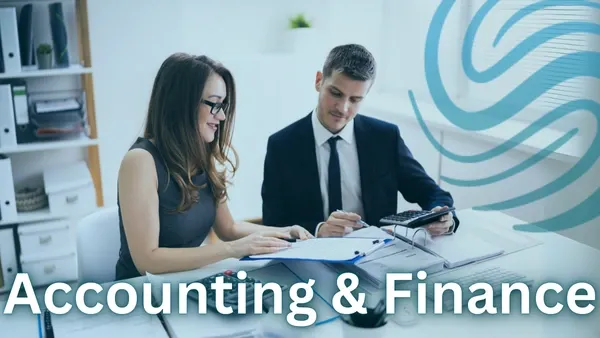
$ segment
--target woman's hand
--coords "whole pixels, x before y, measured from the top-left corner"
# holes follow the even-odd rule
[[[315,238],[314,237],[309,231],[302,227],[298,225],[297,225],[292,226],[283,228],[293,238],[304,240],[311,238]]]
[[[229,242],[225,242],[225,244],[232,257],[236,258],[240,258],[251,255],[257,255],[277,252],[283,249],[290,247],[292,244],[284,240],[291,238],[290,232],[282,230],[278,230],[261,232],[256,232],[237,240]]]

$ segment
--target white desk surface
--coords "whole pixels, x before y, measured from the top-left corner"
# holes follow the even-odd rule
[[[550,281],[557,282],[565,288],[562,293],[561,301],[564,307],[560,314],[551,316],[539,313],[535,304],[535,286],[532,290],[530,306],[532,313],[528,315],[522,315],[513,309],[511,315],[473,315],[466,311],[459,315],[447,312],[441,315],[433,314],[433,303],[428,301],[426,315],[418,315],[417,324],[407,327],[398,325],[390,320],[383,330],[375,332],[370,330],[364,333],[379,337],[438,337],[451,338],[455,337],[518,338],[600,338],[600,309],[596,308],[590,315],[580,316],[571,313],[565,300],[568,287],[580,281],[590,283],[596,290],[600,290],[600,251],[554,233],[523,233],[523,235],[540,240],[543,244],[518,252],[462,268],[465,272],[476,267],[487,266],[499,266],[523,273],[534,278],[537,285]],[[220,324],[201,315],[179,315],[175,306],[173,314],[165,316],[166,325],[180,338],[187,337],[206,337],[211,335],[210,328]],[[265,261],[241,262],[234,260],[227,260],[199,270],[159,276],[168,281],[189,281],[228,269],[252,271],[265,265]],[[20,311],[11,316],[0,314],[0,332],[9,329],[13,337],[37,337],[37,320],[35,316]],[[494,223],[508,228],[522,222],[499,212],[476,212],[469,210],[458,211],[461,222],[461,231],[466,231],[473,226],[477,226],[475,219],[482,224]],[[304,337],[343,337],[343,321],[337,319],[315,327],[301,329],[287,326],[287,328]],[[145,276],[131,281],[138,291],[138,307],[142,304],[141,284],[147,281]],[[277,318],[278,324],[286,326],[284,314]],[[2,294],[0,301],[5,301],[9,294]],[[114,332],[117,336],[120,331],[116,326]],[[4,310],[5,303],[1,302],[1,309]],[[287,314],[286,308],[284,303],[283,313]],[[44,301],[40,292],[39,300]],[[314,277],[319,284],[319,276]],[[153,331],[157,328],[153,321]],[[595,307],[598,301],[592,303]]]

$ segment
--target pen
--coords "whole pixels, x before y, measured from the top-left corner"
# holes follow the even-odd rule
[[[360,255],[365,256],[366,256],[380,248],[382,246],[386,244],[386,242],[385,241],[381,241],[379,244],[374,246],[370,249],[365,251]]]
[[[363,226],[364,227],[369,227],[369,225],[365,222],[364,221],[359,219],[358,221],[357,219],[357,223]],[[335,210],[338,212],[346,213],[344,211],[337,209],[339,210]]]

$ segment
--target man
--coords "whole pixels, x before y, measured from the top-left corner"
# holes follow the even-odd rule
[[[319,237],[342,236],[350,231],[361,227],[357,220],[364,220],[367,224],[378,225],[381,218],[397,213],[398,190],[407,202],[416,203],[425,210],[439,210],[453,205],[453,199],[449,193],[441,189],[426,173],[423,168],[414,158],[401,137],[397,126],[380,120],[358,114],[361,102],[368,93],[375,79],[376,65],[372,54],[361,45],[349,44],[333,48],[326,59],[322,72],[317,72],[315,87],[318,93],[317,108],[308,115],[277,132],[269,137],[264,167],[264,176],[262,188],[263,208],[263,223],[267,225],[280,226],[299,224]],[[430,224],[427,228],[432,235],[439,235],[456,230],[459,222],[453,212],[445,216],[438,222]]]

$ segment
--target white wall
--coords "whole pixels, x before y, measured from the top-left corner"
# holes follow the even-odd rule
[[[315,106],[314,75],[320,68],[328,50],[336,44],[351,42],[362,43],[379,56],[380,41],[371,37],[379,35],[380,26],[372,24],[381,21],[380,1],[338,1],[305,0],[277,2],[266,0],[240,1],[154,0],[89,0],[90,32],[96,101],[104,198],[106,206],[116,203],[117,178],[120,162],[128,148],[143,129],[148,99],[155,74],[162,61],[172,52],[184,52],[209,55],[221,61],[233,71],[238,85],[239,103],[233,144],[240,156],[240,167],[231,190],[230,207],[236,218],[259,216],[261,212],[260,181],[267,137],[273,132],[308,113]],[[288,17],[303,12],[313,22],[321,42],[309,49],[289,53],[289,46],[284,44]]]
[[[116,180],[121,159],[134,139],[142,131],[148,98],[156,71],[165,57],[174,52],[204,53],[219,59],[234,72],[239,90],[239,107],[233,144],[240,154],[240,167],[231,190],[230,206],[235,218],[253,217],[261,214],[260,188],[264,155],[267,137],[280,128],[308,113],[315,105],[314,74],[320,67],[329,48],[339,43],[356,42],[368,46],[379,61],[379,78],[374,91],[386,91],[393,96],[406,98],[407,89],[414,89],[426,99],[427,87],[423,79],[423,51],[426,29],[438,3],[406,6],[403,2],[390,0],[349,1],[337,0],[253,1],[155,0],[89,0],[90,27],[104,195],[106,204],[114,204],[116,200]],[[531,155],[520,151],[513,151],[495,160],[478,165],[458,163],[441,158],[413,119],[401,118],[395,114],[414,114],[392,105],[378,115],[399,124],[409,147],[431,176],[438,180],[440,173],[452,177],[472,177],[516,163]],[[529,171],[497,185],[478,188],[463,188],[441,183],[453,193],[458,207],[468,207],[520,194],[542,184],[563,172],[573,164],[548,159]],[[600,175],[585,177],[579,184],[538,203],[507,211],[526,220],[536,220],[556,214],[588,196]],[[465,4],[462,0],[451,16],[450,26],[444,37],[442,65],[443,75],[455,97],[465,93],[460,75],[459,58],[460,44],[452,43],[464,29]],[[318,31],[318,43],[290,54],[285,38],[287,17],[303,11],[313,22]],[[434,135],[450,149],[460,153],[476,152],[491,146],[480,138],[434,129]],[[600,237],[598,221],[562,233],[581,242],[600,247]],[[376,97],[369,100],[371,106],[377,106]],[[401,200],[398,208],[410,207]]]
[[[138,134],[142,131],[150,92],[155,74],[162,61],[170,54],[183,49],[181,18],[181,10],[176,0],[167,2],[159,0],[143,1],[96,0],[88,2],[92,65],[94,69],[94,85],[98,136],[100,140],[100,158],[105,205],[116,204],[117,175],[121,159]]]

